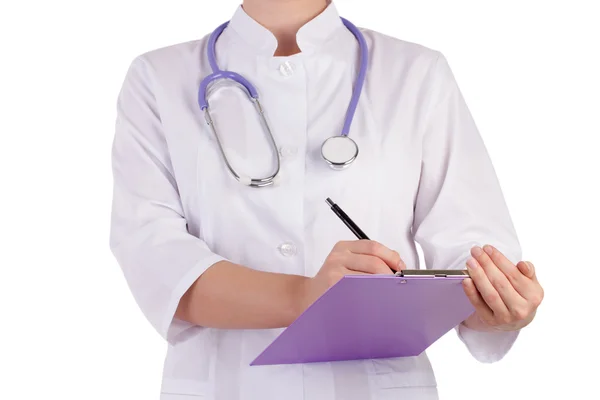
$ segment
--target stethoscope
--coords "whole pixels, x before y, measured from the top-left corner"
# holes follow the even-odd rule
[[[233,176],[242,184],[252,187],[262,187],[271,185],[275,183],[280,172],[280,158],[277,145],[258,98],[258,92],[250,82],[238,73],[219,69],[216,59],[216,41],[230,22],[226,22],[221,25],[210,35],[207,48],[208,60],[213,72],[201,81],[198,96],[199,108],[204,111],[205,119],[216,139],[221,153],[227,167]],[[259,115],[260,119],[270,138],[270,142],[274,148],[277,160],[276,168],[272,174],[263,178],[253,178],[237,173],[229,162],[210,114],[207,97],[211,84],[218,79],[227,79],[232,80],[245,90],[249,98],[253,103]],[[368,49],[364,37],[357,27],[342,17],[342,22],[358,41],[360,49],[360,67],[351,98],[346,114],[341,134],[326,139],[321,146],[321,156],[333,170],[342,170],[351,165],[358,156],[358,147],[355,141],[348,137],[353,119],[365,79],[368,59]]]

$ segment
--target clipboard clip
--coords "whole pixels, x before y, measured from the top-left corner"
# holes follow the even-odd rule
[[[444,278],[450,276],[469,276],[468,270],[439,270],[417,269],[397,271],[394,275],[397,277],[419,276],[422,277],[439,277]]]

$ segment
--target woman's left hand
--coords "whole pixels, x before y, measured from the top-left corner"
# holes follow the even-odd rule
[[[478,330],[507,331],[518,330],[529,324],[534,318],[536,311],[544,296],[544,292],[536,277],[533,264],[529,262],[521,261],[516,265],[509,261],[499,250],[487,244],[483,249],[477,246],[471,249],[472,258],[467,261],[467,267],[470,277],[463,280],[463,286],[466,294],[475,308],[475,313],[464,322],[465,326]]]

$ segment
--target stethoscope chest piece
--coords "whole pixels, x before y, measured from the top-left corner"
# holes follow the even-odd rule
[[[340,135],[338,136],[331,137],[324,141],[321,147],[321,151],[322,157],[333,170],[341,170],[346,168],[351,165],[358,155],[358,146],[352,139],[345,135]]]
[[[233,81],[246,91],[248,96],[253,103],[269,136],[271,144],[275,150],[278,148],[261,105],[258,92],[254,86],[245,78],[239,74],[234,72],[220,69],[217,63],[216,52],[216,41],[230,22],[225,22],[215,29],[209,38],[206,51],[212,73],[202,79],[198,92],[198,101],[200,109],[204,111],[204,116],[208,125],[217,141],[225,163],[232,175],[242,184],[252,187],[264,187],[274,185],[279,181],[281,160],[277,152],[277,164],[271,175],[261,178],[253,178],[237,173],[228,160],[209,110],[209,106],[207,98],[210,90],[214,90],[212,84],[218,80],[225,79]],[[368,63],[368,47],[365,39],[360,30],[346,19],[341,18],[344,25],[348,28],[358,41],[360,53],[360,65],[340,135],[328,138],[321,146],[322,157],[333,170],[343,170],[353,163],[358,155],[358,145],[348,136],[365,79]]]

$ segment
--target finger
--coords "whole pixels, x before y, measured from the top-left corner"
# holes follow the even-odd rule
[[[470,277],[475,285],[481,296],[485,302],[493,312],[495,317],[500,320],[504,320],[508,318],[510,314],[508,308],[504,303],[498,292],[491,283],[483,268],[475,258],[470,258],[467,262],[467,267]]]
[[[372,240],[357,240],[348,242],[345,247],[346,249],[355,254],[371,255],[379,258],[385,262],[389,267],[395,271],[406,268],[406,267],[398,252],[392,250],[380,243]]]
[[[524,275],[520,269],[515,265],[501,252],[493,246],[489,245],[485,245],[483,248],[484,251],[499,270],[505,275],[507,279],[517,292],[522,296],[528,284],[528,280],[524,278],[528,275]]]
[[[517,264],[518,267],[523,273],[525,275],[531,279],[522,296],[530,303],[531,307],[536,308],[540,305],[544,297],[544,291],[537,279],[534,268],[532,263],[527,261],[522,261]]]
[[[342,260],[342,265],[346,268],[353,271],[362,272],[372,274],[391,274],[392,272],[387,264],[379,258],[375,256],[361,254],[347,253]]]
[[[533,264],[531,262],[525,261],[520,261],[517,265],[518,268],[523,275],[528,278],[533,280],[537,277],[536,276]]]
[[[327,282],[327,288],[331,287],[338,283],[342,279],[346,276],[351,275],[371,275],[364,272],[348,270],[347,268],[339,268],[332,272],[327,275],[326,284]],[[322,290],[319,294],[320,295],[322,294]],[[324,288],[321,289],[325,290]]]
[[[372,275],[371,273],[367,273],[362,271],[351,270],[346,268],[347,272],[343,275]]]
[[[402,270],[408,269],[407,268],[406,263],[403,261],[400,255],[397,251],[393,251],[396,253],[399,260],[397,271]]]
[[[370,240],[361,240],[353,242],[349,249],[352,253],[369,255],[377,257],[384,261],[392,270],[397,271],[402,269],[406,269],[406,266],[400,255],[397,251],[392,250],[378,242]]]
[[[477,260],[482,267],[489,281],[498,293],[504,303],[511,312],[515,312],[515,308],[521,308],[525,300],[516,290],[506,276],[496,265],[491,259],[488,254],[476,245],[472,250],[472,254]]]
[[[491,325],[494,321],[494,313],[485,302],[481,296],[474,283],[472,279],[466,278],[462,282],[465,293],[481,319],[485,322]]]

